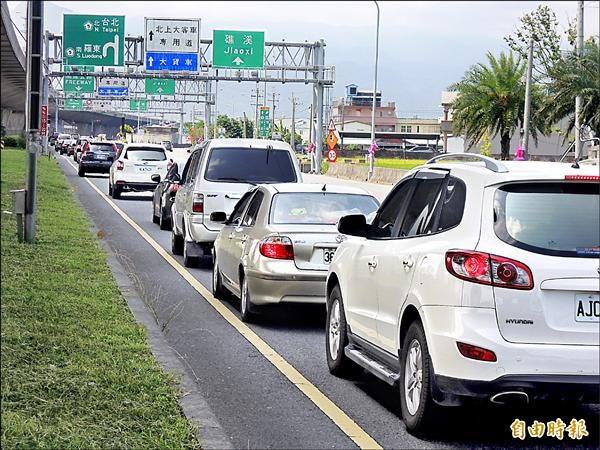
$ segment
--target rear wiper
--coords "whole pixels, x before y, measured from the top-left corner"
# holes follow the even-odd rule
[[[247,184],[256,185],[256,183],[255,182],[240,178],[232,177],[221,177],[215,180],[218,181],[234,181]]]

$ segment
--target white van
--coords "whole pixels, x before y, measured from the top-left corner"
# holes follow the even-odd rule
[[[280,141],[253,139],[214,139],[202,143],[190,156],[182,173],[182,179],[172,207],[172,253],[184,255],[184,265],[189,266],[194,264],[197,257],[210,255],[213,244],[222,226],[221,222],[210,221],[210,213],[223,210],[228,216],[238,201],[247,190],[256,184],[273,183],[302,183],[302,177],[296,157],[289,144]]]

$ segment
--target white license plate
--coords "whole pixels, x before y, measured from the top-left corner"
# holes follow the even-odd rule
[[[575,320],[579,322],[600,322],[600,294],[576,294],[574,303],[575,309]]]
[[[154,167],[142,166],[144,167],[138,167],[138,171],[143,172],[150,172],[154,171]]]
[[[324,248],[323,251],[323,262],[326,264],[330,264],[334,256],[336,249],[334,248]]]
[[[103,154],[97,154],[95,155],[96,159],[101,160],[105,160],[107,159],[107,155]]]

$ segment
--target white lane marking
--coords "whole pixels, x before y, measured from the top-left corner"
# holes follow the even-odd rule
[[[333,402],[254,332],[231,311],[218,300],[183,266],[176,260],[145,231],[97,187],[89,179],[85,178],[88,184],[128,223],[205,299],[212,307],[244,337],[293,384],[327,416],[351,439],[362,449],[383,449],[376,441]],[[68,163],[77,171],[76,166],[67,159]]]

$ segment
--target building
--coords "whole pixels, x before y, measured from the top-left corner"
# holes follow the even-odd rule
[[[415,116],[411,118],[398,118],[396,124],[396,132],[400,133],[413,134],[410,138],[404,140],[404,147],[409,148],[416,145],[424,145],[438,148],[437,147],[439,142],[441,130],[439,119],[421,118]],[[419,133],[423,135],[423,137],[418,137]]]

